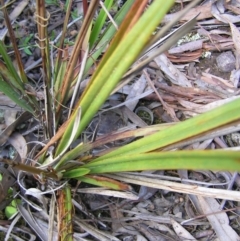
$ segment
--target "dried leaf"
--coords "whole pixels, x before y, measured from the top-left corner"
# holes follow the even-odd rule
[[[42,195],[42,191],[38,190],[40,189],[34,188],[30,188],[26,190],[25,195],[30,195],[38,199],[40,203],[41,202],[43,205],[45,209],[47,206],[47,198],[46,200],[45,196]]]
[[[182,53],[186,51],[193,51],[197,50],[202,49],[203,44],[203,40],[202,39],[200,40],[192,41],[181,45],[170,49],[168,52],[170,54],[177,54]]]
[[[7,126],[11,125],[16,119],[17,111],[15,110],[5,110],[4,114],[5,124]]]
[[[166,56],[165,54],[161,54],[161,55],[155,58],[155,61],[160,68],[168,77],[170,81],[174,84],[185,87],[190,87],[192,86],[191,82],[187,79],[185,75],[178,70],[169,60]]]
[[[25,112],[19,117],[18,118],[18,119],[6,128],[0,135],[0,145],[4,144],[7,140],[15,128],[17,126],[21,123],[22,123],[27,120],[31,117],[31,113],[27,112]]]
[[[12,109],[20,111],[21,109],[21,107],[20,107],[7,96],[1,92],[0,93],[0,108],[3,109]]]
[[[200,56],[201,58],[202,53],[202,49],[199,50],[194,52],[190,52],[179,54],[174,54],[176,55],[170,54],[166,54],[166,55],[169,59],[171,62],[176,63],[186,63],[191,62],[195,60],[198,60]]]
[[[220,205],[214,198],[211,198],[198,196],[199,203],[202,209],[203,213],[207,215],[206,217],[215,231],[220,241],[239,241],[240,239],[240,238],[234,230],[229,225],[229,220],[227,214],[223,211],[221,210]]]
[[[231,22],[232,23],[236,23],[240,21],[240,16],[233,15],[225,13],[223,13],[223,11],[217,7],[216,3],[220,1],[216,1],[216,2],[212,4],[211,11],[212,15],[218,20],[222,22],[227,23]]]
[[[174,230],[178,236],[180,240],[187,240],[196,241],[196,239],[184,228],[177,222],[173,219],[171,219],[171,222]]]
[[[38,220],[34,218],[32,214],[29,210],[30,209],[26,209],[23,207],[24,206],[19,204],[18,207],[18,209],[20,213],[24,219],[33,230],[34,230],[41,240],[46,241],[48,240],[47,235],[47,228],[46,228],[38,222]]]
[[[229,22],[231,28],[232,36],[234,44],[235,49],[236,49],[235,53],[236,57],[236,69],[239,69],[240,67],[240,48],[239,44],[240,40],[240,33],[237,27],[233,24]]]
[[[9,16],[11,21],[16,19],[22,12],[26,7],[28,5],[29,1],[30,0],[23,0],[21,1],[20,1],[18,5],[13,8],[13,10]]]
[[[201,20],[205,19],[210,18],[212,17],[211,8],[212,3],[210,1],[209,3],[202,5],[196,7],[191,9],[190,11],[181,18],[181,21],[187,21],[191,19],[197,15],[198,15],[197,20]],[[163,22],[165,23],[171,21],[175,16],[179,14],[179,12],[175,12],[177,13],[169,14],[168,14],[164,17]]]
[[[27,156],[28,150],[26,141],[24,137],[19,133],[13,133],[8,139],[8,141],[15,149],[18,153],[20,155],[21,159],[25,159]]]
[[[141,77],[136,81],[135,82],[131,87],[130,93],[128,95],[126,99],[127,100],[131,99],[142,94],[146,86],[147,82],[145,77],[143,76],[145,75],[141,75]],[[137,104],[139,100],[136,100],[131,102],[127,104],[126,103],[126,108],[127,107],[131,110],[133,111],[136,107]]]

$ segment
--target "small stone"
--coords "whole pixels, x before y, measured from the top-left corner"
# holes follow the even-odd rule
[[[232,52],[230,51],[226,51],[228,52],[225,52],[219,55],[216,59],[217,65],[220,71],[223,72],[230,72],[235,69],[235,66],[236,60]]]

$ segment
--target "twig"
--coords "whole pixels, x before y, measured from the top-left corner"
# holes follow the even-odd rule
[[[151,80],[149,77],[148,72],[147,74],[146,70],[143,70],[143,72],[149,84],[155,92],[158,97],[164,108],[174,121],[177,122],[179,121],[174,112],[172,108],[169,107],[167,103],[165,103],[159,93],[156,89]]]

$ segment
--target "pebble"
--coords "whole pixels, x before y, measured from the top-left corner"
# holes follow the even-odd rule
[[[230,72],[235,69],[235,66],[236,60],[232,52],[230,51],[226,51],[228,52],[225,52],[219,55],[216,59],[217,64],[219,71],[224,72]]]

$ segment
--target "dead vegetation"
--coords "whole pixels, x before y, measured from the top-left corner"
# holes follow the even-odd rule
[[[107,188],[97,188],[73,180],[69,181],[72,197],[72,207],[65,207],[66,191],[61,189],[67,181],[58,181],[56,188],[51,180],[45,180],[20,173],[11,167],[1,164],[0,207],[1,212],[0,223],[1,240],[57,240],[57,228],[67,235],[73,232],[73,240],[155,240],[198,240],[205,241],[209,240],[234,241],[240,240],[239,211],[240,192],[239,194],[240,177],[237,171],[187,170],[155,170],[149,171],[105,174],[100,181],[114,180],[121,181],[121,192]],[[161,129],[206,112],[231,101],[239,98],[239,80],[240,76],[239,63],[240,50],[239,45],[240,35],[238,23],[240,22],[240,0],[218,0],[216,1],[202,1],[188,12],[162,41],[167,41],[172,32],[197,16],[197,21],[191,32],[183,37],[167,51],[155,57],[149,65],[127,82],[122,82],[104,105],[101,110],[86,129],[84,135],[74,141],[71,145],[72,149],[81,142],[94,140],[95,144],[86,148],[86,152],[93,149],[86,158],[95,153],[104,153],[130,142],[144,135],[137,128],[142,127],[142,132],[155,133],[153,124],[161,124]],[[44,142],[42,125],[27,113],[18,114],[23,110],[0,91],[0,107],[3,111],[0,129],[1,156],[24,158],[35,148],[34,143]],[[23,0],[10,5],[10,16],[21,54],[25,71],[34,87],[28,86],[27,91],[40,100],[44,99],[42,76],[41,58],[39,47],[35,44],[37,28],[33,17],[35,10],[34,2]],[[176,150],[231,150],[239,152],[240,142],[240,119],[223,126],[163,147],[161,151]],[[52,51],[56,54],[55,41],[62,28],[62,20],[66,13],[65,3],[61,2],[47,1],[47,8],[49,12],[48,34],[52,37]],[[82,2],[73,2],[71,24],[67,31],[66,41],[70,49],[81,24],[73,21],[74,13],[77,20],[81,19]],[[19,206],[17,217],[8,221],[3,211],[12,200],[8,196],[24,200],[25,205]],[[175,11],[166,15],[162,23],[166,25],[189,1],[175,0]],[[80,85],[78,94],[83,92],[95,68],[95,64]],[[8,42],[9,38],[4,22],[0,34],[0,39]],[[117,3],[111,11],[112,16],[117,10]],[[56,205],[63,213],[56,214]],[[67,118],[63,112],[62,124]],[[8,193],[11,186],[13,195]],[[13,48],[9,46],[9,56]],[[13,155],[9,152],[14,148]],[[13,63],[16,60],[12,54]],[[125,133],[124,139],[121,133]],[[70,220],[73,225],[69,225]],[[61,223],[62,227],[57,227]]]

